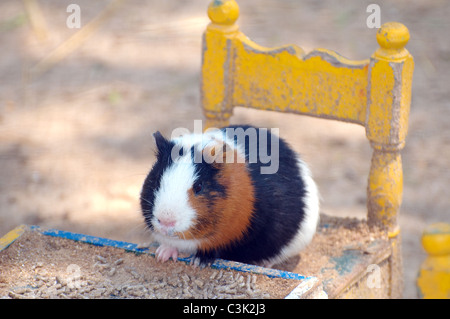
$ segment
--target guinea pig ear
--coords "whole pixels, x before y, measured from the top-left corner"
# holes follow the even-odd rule
[[[160,154],[166,151],[170,151],[170,141],[169,141],[158,131],[153,134],[153,137],[154,135],[156,145],[158,150],[158,154]]]
[[[224,163],[230,163],[235,161],[235,150],[230,146],[227,143],[222,142],[218,143],[215,143],[211,145],[211,144],[204,148],[203,153],[204,160],[208,163],[214,166],[219,167]]]

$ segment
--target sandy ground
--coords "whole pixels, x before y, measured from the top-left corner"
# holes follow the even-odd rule
[[[22,223],[39,225],[128,241],[142,241],[146,238],[138,203],[140,187],[154,160],[152,133],[157,130],[169,135],[174,128],[185,127],[192,131],[194,120],[202,118],[199,97],[199,76],[202,33],[208,21],[206,14],[207,0],[183,1],[127,1],[95,32],[67,57],[32,79],[26,76],[34,66],[78,30],[66,27],[67,5],[76,2],[81,8],[81,26],[84,26],[107,7],[108,1],[38,0],[46,25],[48,39],[44,42],[39,41],[32,29],[21,1],[2,0],[0,7],[0,235]],[[450,179],[450,116],[450,42],[449,1],[379,1],[382,23],[394,20],[406,24],[412,34],[407,49],[416,57],[409,134],[403,154],[404,174],[404,196],[400,219],[402,230],[405,285],[404,298],[416,298],[415,277],[425,255],[420,244],[420,236],[424,226],[437,221],[450,221],[448,187]],[[323,197],[322,211],[331,216],[365,216],[365,193],[371,153],[363,128],[355,125],[298,116],[237,109],[232,122],[279,128],[281,136],[290,142],[310,165]],[[366,26],[366,7],[374,1],[336,1],[247,0],[239,2],[241,9],[239,25],[248,36],[262,45],[271,46],[294,43],[309,51],[317,46],[332,49],[351,59],[366,59],[376,50],[375,30]]]

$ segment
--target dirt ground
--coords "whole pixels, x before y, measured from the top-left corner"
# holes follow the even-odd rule
[[[199,84],[202,33],[208,21],[206,14],[207,0],[183,1],[130,0],[125,2],[96,30],[66,57],[30,78],[29,71],[78,30],[66,27],[67,6],[74,2],[81,7],[81,28],[105,9],[110,1],[64,0],[37,0],[45,20],[47,40],[40,41],[27,17],[22,1],[2,0],[0,7],[0,236],[20,224],[33,224],[133,242],[145,241],[146,235],[138,204],[140,187],[154,160],[152,132],[159,130],[168,135],[177,127],[193,128],[194,120],[201,119]],[[398,0],[376,2],[381,7],[381,22],[400,21],[410,29],[411,39],[407,47],[415,59],[415,67],[409,133],[403,155],[404,193],[400,219],[402,231],[405,283],[404,298],[416,298],[415,277],[425,256],[420,244],[420,236],[424,226],[437,221],[450,222],[448,187],[450,179],[450,84],[449,1]],[[280,134],[309,162],[323,198],[322,211],[331,216],[365,217],[365,193],[371,153],[363,128],[356,125],[292,115],[237,109],[231,122],[279,128]],[[376,50],[375,29],[368,28],[366,7],[374,1],[352,1],[241,0],[239,24],[245,34],[261,45],[269,46],[296,43],[308,51],[317,47],[332,49],[351,59],[366,59]]]

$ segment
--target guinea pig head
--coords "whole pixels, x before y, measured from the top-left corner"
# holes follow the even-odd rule
[[[158,132],[154,134],[157,147],[157,160],[151,171],[147,177],[141,193],[141,206],[148,227],[157,235],[182,240],[196,242],[197,249],[208,251],[215,248],[224,247],[241,238],[248,229],[253,212],[254,198],[254,191],[251,179],[245,161],[245,155],[240,153],[238,149],[221,140],[213,139],[192,144],[192,137],[184,139],[167,140]]]
[[[180,155],[174,156],[173,151],[176,145],[174,142],[166,139],[158,131],[154,135],[157,148],[156,155],[157,159],[146,179],[143,186],[141,194],[141,207],[147,225],[154,233],[170,237],[176,237],[184,231],[188,230],[192,225],[195,213],[188,203],[187,191],[192,187],[194,180],[195,173],[192,166],[185,163],[181,163]]]

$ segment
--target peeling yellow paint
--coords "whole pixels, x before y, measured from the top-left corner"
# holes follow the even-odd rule
[[[303,114],[352,122],[364,125],[366,112],[368,60],[359,62],[347,60],[332,52],[324,49],[315,50],[305,56],[301,49],[293,45],[271,49],[260,47],[239,33],[234,40],[234,52],[235,56],[233,73],[233,104],[262,109]]]

